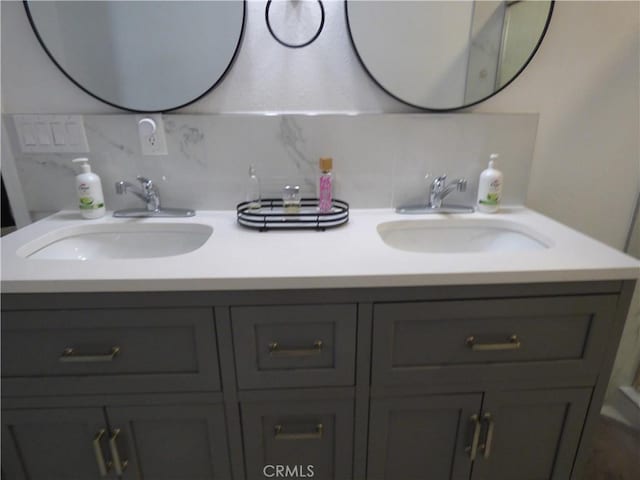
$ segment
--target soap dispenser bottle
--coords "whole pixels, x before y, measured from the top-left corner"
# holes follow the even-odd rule
[[[98,175],[92,172],[87,158],[76,158],[71,162],[80,164],[81,173],[76,176],[75,184],[79,202],[79,209],[82,216],[87,219],[95,219],[104,216],[105,210],[104,198],[100,178]]]
[[[486,213],[494,213],[498,211],[502,195],[503,178],[503,174],[495,168],[495,163],[499,155],[493,152],[490,156],[488,168],[483,171],[479,178],[478,190],[477,207],[478,211]]]

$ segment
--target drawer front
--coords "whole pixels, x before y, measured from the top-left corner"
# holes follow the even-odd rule
[[[212,310],[204,308],[158,309],[123,309],[32,311],[17,311],[3,312],[2,325],[2,364],[3,390],[4,395],[173,391],[220,390],[213,316]]]
[[[239,387],[245,389],[289,387],[344,386],[354,384],[355,353],[356,345],[355,335],[357,310],[355,305],[306,305],[302,306],[279,306],[235,307],[231,309],[232,326]]]
[[[606,325],[611,321],[616,303],[616,296],[595,296],[591,297],[560,297],[544,298],[403,303],[374,305],[373,384],[401,384],[419,381],[448,383],[456,382],[476,376],[484,380],[507,380],[509,375],[520,378],[531,375],[538,379],[542,375],[555,376],[596,374],[606,339]]]
[[[325,480],[333,479],[340,480],[352,478],[353,452],[353,399],[337,400],[330,399],[321,401],[306,400],[294,401],[275,401],[248,403],[242,403],[242,416],[245,450],[247,478],[253,480],[275,477],[280,473],[279,477],[300,478],[311,478]]]

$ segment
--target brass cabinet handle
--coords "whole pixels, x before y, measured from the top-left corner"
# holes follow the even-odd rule
[[[84,354],[78,353],[73,347],[65,347],[59,359],[60,362],[69,363],[75,362],[80,363],[107,362],[113,361],[113,360],[120,352],[120,347],[116,346],[113,346],[108,354]]]
[[[481,423],[478,415],[475,414],[470,417],[471,424],[472,423],[474,428],[473,433],[472,442],[470,446],[466,447],[465,451],[469,454],[470,460],[473,461],[476,459],[478,446],[481,430]]]
[[[114,467],[115,473],[121,476],[128,465],[128,460],[124,459],[121,459],[117,444],[117,439],[121,432],[121,429],[114,429],[109,441],[110,449]]]
[[[508,338],[507,342],[501,343],[477,343],[477,338],[473,336],[469,336],[465,341],[466,345],[473,351],[500,351],[517,350],[521,348],[521,344],[520,340],[517,335],[513,334]]]
[[[100,475],[103,477],[106,477],[111,467],[111,462],[105,462],[105,461],[101,446],[101,441],[106,432],[106,429],[100,429],[95,436],[93,440],[93,446],[94,452]]]
[[[491,451],[494,432],[494,421],[493,417],[491,413],[485,413],[483,416],[483,422],[486,422],[488,426],[486,435],[484,443],[479,447],[483,451],[483,455],[485,459],[489,458]]]
[[[314,432],[294,433],[288,433],[284,432],[284,427],[278,424],[274,426],[274,438],[277,440],[312,440],[321,439],[323,434],[323,423],[318,423],[315,428]]]
[[[316,340],[311,348],[282,348],[278,342],[271,342],[269,345],[269,354],[273,356],[307,356],[316,355],[321,353],[323,349],[323,342],[320,340]]]

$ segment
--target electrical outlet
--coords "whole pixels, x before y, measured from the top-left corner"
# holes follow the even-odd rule
[[[136,116],[137,125],[141,147],[142,155],[168,155],[166,142],[166,138],[162,116],[161,114],[151,114],[149,115],[140,115]]]

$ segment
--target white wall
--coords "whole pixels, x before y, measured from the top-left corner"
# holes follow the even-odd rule
[[[539,112],[540,116],[527,205],[615,247],[622,248],[629,226],[636,193],[640,187],[639,34],[640,2],[573,2],[561,1],[556,4],[549,31],[538,53],[529,66],[517,80],[500,94],[474,109],[485,112]]]

